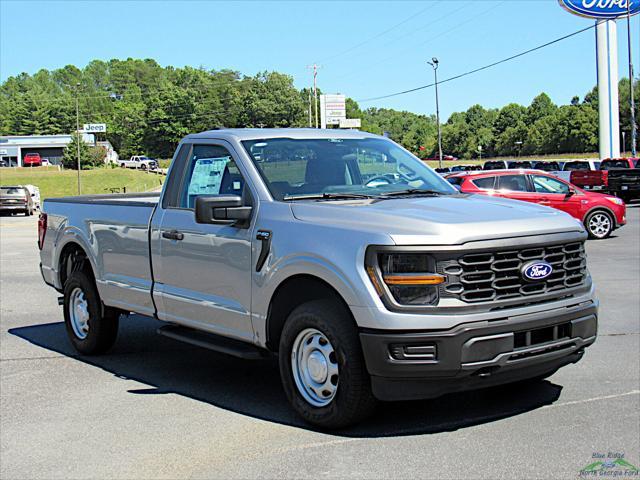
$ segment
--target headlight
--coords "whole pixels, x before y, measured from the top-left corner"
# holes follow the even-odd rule
[[[389,303],[401,306],[427,306],[436,304],[438,300],[438,285],[445,281],[445,277],[435,273],[435,260],[429,255],[424,253],[375,251],[370,249],[367,254],[367,272],[379,296]]]
[[[604,198],[608,199],[607,200],[617,205],[624,205],[624,201],[622,199],[615,197],[608,197],[610,196]]]

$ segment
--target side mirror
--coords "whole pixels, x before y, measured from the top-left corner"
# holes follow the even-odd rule
[[[195,198],[195,218],[197,223],[206,224],[224,224],[240,226],[246,225],[251,216],[252,210],[252,206],[244,206],[242,197],[237,195],[202,195]]]
[[[566,194],[566,197],[570,197],[576,194],[576,190],[572,187],[569,187],[569,189]]]

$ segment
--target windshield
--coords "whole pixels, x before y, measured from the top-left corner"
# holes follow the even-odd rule
[[[614,160],[606,161],[606,160],[602,162],[600,166],[601,170],[616,169],[624,169],[629,167],[628,161],[624,160]]]
[[[429,191],[439,194],[456,194],[456,190],[436,173],[415,157],[389,140],[375,138],[355,139],[302,139],[277,138],[245,141],[241,142],[254,162],[275,200],[290,200],[307,197],[336,197],[340,195],[364,195],[372,197],[402,192],[413,194]]]
[[[564,168],[565,171],[574,170],[590,170],[590,166],[588,162],[576,161],[572,161],[574,162],[569,162],[565,163]]]

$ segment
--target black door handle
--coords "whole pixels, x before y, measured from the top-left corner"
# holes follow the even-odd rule
[[[163,231],[162,233],[162,237],[167,239],[176,240],[183,240],[184,236],[184,234],[176,230],[173,230],[169,231]]]

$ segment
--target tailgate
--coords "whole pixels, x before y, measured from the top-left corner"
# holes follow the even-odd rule
[[[634,169],[622,169],[610,170],[608,174],[610,188],[618,190],[632,190],[640,189],[640,169],[636,168]]]
[[[572,171],[570,177],[570,182],[579,187],[586,189],[595,189],[593,190],[602,189],[606,184],[605,179],[607,176],[607,171],[594,171],[579,170],[575,171]]]

